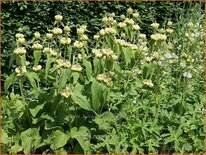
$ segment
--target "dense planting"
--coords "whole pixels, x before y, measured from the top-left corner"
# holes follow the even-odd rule
[[[204,104],[204,81],[203,50],[204,46],[203,37],[203,16],[200,11],[197,19],[192,20],[182,19],[181,24],[169,20],[159,24],[157,20],[147,25],[152,31],[151,35],[145,34],[141,27],[143,23],[137,10],[128,7],[124,15],[111,13],[102,18],[101,29],[90,40],[87,34],[89,28],[85,25],[80,25],[76,30],[76,35],[72,35],[69,23],[62,15],[55,15],[53,27],[44,33],[35,32],[32,39],[26,39],[26,29],[20,27],[15,37],[16,41],[11,58],[11,62],[15,71],[5,81],[4,86],[5,94],[9,95],[4,97],[2,107],[3,111],[2,132],[2,141],[3,153],[54,153],[58,154],[75,153],[204,153],[204,116],[203,112]]]

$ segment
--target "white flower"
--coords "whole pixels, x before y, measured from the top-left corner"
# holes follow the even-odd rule
[[[23,67],[17,67],[15,70],[15,71],[17,74],[17,76],[23,76],[25,73],[27,71],[25,66],[21,66]]]
[[[63,17],[62,15],[55,15],[55,20],[58,21],[62,21]]]
[[[33,66],[33,68],[32,69],[36,72],[40,70],[41,70],[42,66],[40,65],[36,65],[38,66]]]
[[[58,34],[62,34],[63,32],[61,28],[53,28],[52,31],[52,33],[57,35]]]
[[[164,53],[165,58],[170,59],[172,58],[172,55],[170,53],[166,53],[165,55]]]
[[[192,74],[188,72],[184,72],[183,75],[184,77],[188,78],[192,78]]]
[[[26,49],[23,47],[19,47],[15,49],[14,48],[14,53],[18,55],[21,55],[26,54]]]

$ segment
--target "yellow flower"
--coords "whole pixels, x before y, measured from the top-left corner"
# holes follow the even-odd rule
[[[125,28],[126,27],[126,23],[122,22],[118,23],[118,26],[121,28]]]
[[[69,26],[65,26],[64,29],[65,32],[70,32],[70,30],[71,30]]]
[[[33,68],[32,69],[36,72],[40,70],[41,70],[42,66],[40,65],[36,65],[38,66],[33,66]]]
[[[82,71],[82,67],[78,64],[74,64],[73,66],[72,64],[71,70],[77,72],[81,72]]]
[[[105,73],[97,75],[96,79],[99,81],[103,82],[104,83],[109,86],[112,86],[112,78],[110,74],[108,73]]]
[[[147,85],[145,86],[153,87],[155,85],[151,82],[153,81],[149,79],[145,79],[144,81],[143,79],[143,84]]]
[[[152,28],[157,29],[158,29],[159,25],[159,24],[155,22],[156,23],[152,23],[151,26]]]
[[[22,44],[25,43],[25,38],[18,38],[17,40],[17,44],[18,43]]]
[[[167,28],[166,31],[167,32],[170,34],[173,33],[174,30],[170,28]]]
[[[57,59],[56,61],[58,69],[59,68],[70,68],[71,67],[71,63],[67,60],[61,59]]]
[[[158,33],[154,34],[151,35],[151,39],[152,39],[156,41],[160,40],[161,41],[165,41],[167,39],[166,35]]]
[[[41,37],[39,32],[35,32],[34,35],[36,39],[40,39],[40,37]]]
[[[99,49],[93,49],[92,52],[95,56],[95,57],[100,58],[103,56],[103,55]]]
[[[74,47],[75,47],[79,49],[83,47],[85,45],[83,43],[79,41],[75,41],[74,43]]]
[[[15,70],[15,71],[17,74],[17,76],[23,76],[26,72],[27,71],[25,66],[21,66],[23,67],[17,67]]]
[[[133,14],[133,18],[138,18],[139,17],[139,13],[133,13],[132,16]]]
[[[145,40],[147,39],[145,34],[139,34],[140,39]]]
[[[19,47],[15,49],[14,48],[14,53],[18,55],[21,55],[26,54],[26,49],[23,47]]]
[[[62,21],[63,17],[62,15],[55,15],[55,20],[59,22],[60,21]]]
[[[47,39],[52,39],[53,35],[52,33],[47,33],[46,36]]]
[[[60,39],[60,44],[67,45],[69,45],[71,43],[71,39],[69,38],[64,37]]]
[[[24,38],[24,34],[20,33],[18,33],[14,36],[17,38]]]
[[[70,97],[72,93],[72,90],[67,87],[66,88],[60,91],[60,95],[66,98]]]
[[[100,31],[100,35],[104,36],[105,34],[106,36],[106,33],[104,29],[101,29]]]
[[[88,39],[87,35],[83,34],[82,36],[81,34],[80,40],[85,41],[89,40]]]
[[[98,35],[94,35],[93,39],[94,38],[96,40],[97,40],[101,37]]]
[[[127,9],[127,13],[132,14],[133,13],[133,9],[131,7]]]
[[[126,18],[124,21],[124,23],[128,24],[129,25],[134,25],[135,21],[134,23],[133,19]]]
[[[57,35],[58,34],[62,34],[63,32],[61,28],[53,28],[52,31],[52,33]]]
[[[172,26],[173,23],[170,21],[168,21],[167,24],[167,26]]]
[[[138,24],[134,25],[132,25],[133,29],[137,31],[138,30],[140,30],[140,28]]]
[[[34,49],[39,50],[43,48],[43,46],[41,44],[37,43],[35,44],[33,44],[32,47]]]

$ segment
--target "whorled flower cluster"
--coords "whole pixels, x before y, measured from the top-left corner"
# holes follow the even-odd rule
[[[97,75],[96,79],[99,81],[103,82],[104,83],[108,86],[112,86],[113,85],[112,76],[110,73],[105,73]]]
[[[66,88],[61,90],[60,93],[60,95],[66,98],[70,97],[72,93],[72,90],[70,88],[66,87]]]
[[[26,66],[20,66],[22,67],[17,67],[15,70],[15,71],[17,74],[17,76],[22,77],[20,76],[24,76],[24,74],[25,74],[27,70],[26,71]]]
[[[92,52],[95,56],[95,57],[99,58],[103,58],[108,59],[117,60],[118,58],[118,56],[113,52],[115,51],[113,51],[109,48],[104,48],[102,49],[93,49]]]

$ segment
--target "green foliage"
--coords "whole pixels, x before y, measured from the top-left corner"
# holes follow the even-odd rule
[[[3,37],[7,35],[8,27],[13,27],[14,32],[19,27],[17,34],[10,30],[9,37],[14,39],[3,40],[3,55],[8,59],[7,50],[11,55],[10,65],[12,69],[7,72],[4,78],[4,91],[2,107],[2,153],[46,154],[95,153],[147,154],[152,153],[204,153],[204,74],[203,70],[204,62],[203,11],[201,10],[202,4],[196,3],[117,3],[88,3],[78,2],[56,3],[44,2],[40,3],[20,2],[18,3],[3,3],[4,7],[11,6],[3,12]],[[22,24],[14,20],[23,16]],[[55,22],[51,23],[54,17],[48,15],[55,15]],[[107,14],[112,9],[115,14]],[[179,6],[172,10],[171,6]],[[135,9],[125,9],[129,6]],[[193,10],[183,10],[189,7]],[[12,24],[6,23],[6,18]],[[40,36],[35,32],[39,30]],[[15,14],[18,10],[20,14]],[[9,74],[14,69],[14,73]]]

